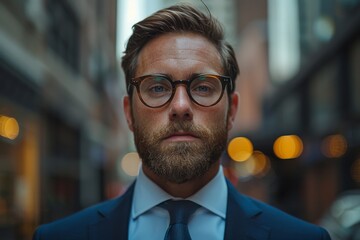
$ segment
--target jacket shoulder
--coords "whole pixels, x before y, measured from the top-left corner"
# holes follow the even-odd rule
[[[248,234],[256,236],[260,235],[253,232],[263,233],[262,238],[254,237],[254,239],[265,239],[265,236],[270,237],[268,239],[280,240],[284,239],[304,240],[302,239],[315,240],[330,240],[328,233],[322,228],[290,215],[279,209],[240,193],[228,182],[229,198],[228,203],[231,207],[227,213],[232,221],[237,223],[236,224],[245,225],[245,230]]]
[[[255,204],[260,210],[261,208],[261,213],[257,215],[252,218],[259,223],[269,228],[271,233],[271,239],[302,239],[331,240],[326,230],[316,225],[312,224],[288,214],[281,210],[267,204],[251,198],[247,198]]]
[[[87,226],[88,226],[97,222],[108,212],[117,207],[119,203],[120,197],[97,204],[88,208],[82,210],[76,213],[58,220],[39,226],[36,230],[33,238],[34,240],[47,239],[52,239],[56,240],[59,239],[86,239],[87,231]],[[42,236],[46,236],[45,238]]]
[[[119,226],[115,224],[114,226],[107,224],[110,222],[122,223],[121,231],[126,235],[127,233],[126,223],[130,214],[134,184],[134,182],[122,196],[106,201],[85,209],[62,219],[54,221],[54,222],[42,225],[38,227],[33,236],[33,240],[77,240],[89,239],[91,234],[94,233],[94,229],[98,229],[105,228],[105,233],[109,230],[119,230]],[[105,234],[101,231],[99,231],[100,234]]]

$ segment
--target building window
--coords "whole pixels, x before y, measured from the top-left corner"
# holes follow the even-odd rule
[[[70,68],[76,72],[79,70],[79,23],[74,11],[69,6],[66,1],[48,0],[47,3],[47,8],[49,20],[48,31],[47,36],[47,40],[50,47]]]
[[[303,116],[301,116],[301,104],[299,96],[300,95],[296,93],[292,93],[294,94],[289,95],[283,102],[279,112],[281,115],[279,117],[281,124],[282,130],[286,131],[287,132],[296,132],[301,130],[302,124]]]
[[[360,116],[360,94],[359,96],[360,88],[360,70],[358,65],[360,58],[360,38],[358,38],[358,39],[355,43],[350,51],[350,55],[351,73],[351,79],[350,77],[351,85],[351,97],[352,109],[356,116]]]
[[[317,133],[323,133],[335,127],[338,122],[339,118],[339,109],[338,102],[339,104],[337,84],[337,78],[336,80],[338,66],[337,61],[333,61],[327,65],[316,74],[315,75],[310,84],[310,119],[312,130]]]

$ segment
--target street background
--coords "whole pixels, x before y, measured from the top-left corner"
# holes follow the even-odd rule
[[[106,199],[114,198],[124,192],[136,177],[139,161],[130,132],[127,128],[122,108],[122,99],[126,91],[120,61],[132,24],[159,9],[180,2],[189,2],[205,12],[209,11],[200,0],[182,1],[166,0],[0,0],[0,240],[29,240],[37,225],[63,217]],[[325,227],[331,234],[333,239],[360,239],[360,0],[204,0],[212,15],[220,20],[225,30],[226,38],[234,47],[240,65],[240,75],[237,80],[237,90],[240,94],[240,105],[234,128],[230,134],[228,150],[221,156],[225,174],[239,191],[266,202],[302,219]]]

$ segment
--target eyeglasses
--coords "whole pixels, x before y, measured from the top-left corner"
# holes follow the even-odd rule
[[[180,84],[186,85],[186,88],[188,95],[192,101],[201,106],[206,107],[213,106],[219,102],[227,85],[231,92],[233,85],[230,77],[211,74],[200,74],[192,76],[189,80],[177,80],[173,81],[169,76],[158,74],[153,75],[147,75],[131,79],[129,87],[129,92],[131,86],[135,86],[140,99],[143,104],[151,108],[159,108],[171,101],[175,94],[176,86]]]

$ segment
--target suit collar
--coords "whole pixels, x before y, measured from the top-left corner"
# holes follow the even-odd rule
[[[228,191],[228,195],[226,217],[225,233],[224,240],[230,240],[235,239],[239,240],[243,239],[262,240],[268,239],[271,231],[257,221],[257,217],[262,214],[262,210],[258,207],[248,198],[241,195],[227,180]],[[106,239],[128,240],[128,230],[130,215],[132,200],[134,189],[134,183],[120,199],[113,200],[113,204],[108,204],[98,210],[99,217],[99,221],[89,226],[89,240]]]
[[[133,183],[123,196],[117,199],[113,200],[114,202],[112,204],[108,204],[98,210],[99,217],[99,221],[89,226],[89,239],[92,240],[103,239],[107,239],[128,240],[128,227],[129,223],[131,206],[132,202],[132,198],[135,184]]]
[[[250,199],[242,195],[233,187],[231,183],[227,182],[228,190],[227,217],[226,218],[225,233],[224,240],[237,239],[244,239],[263,240],[268,239],[270,234],[270,230],[266,227],[262,225],[257,221],[257,217],[262,214],[262,210],[255,205]]]

